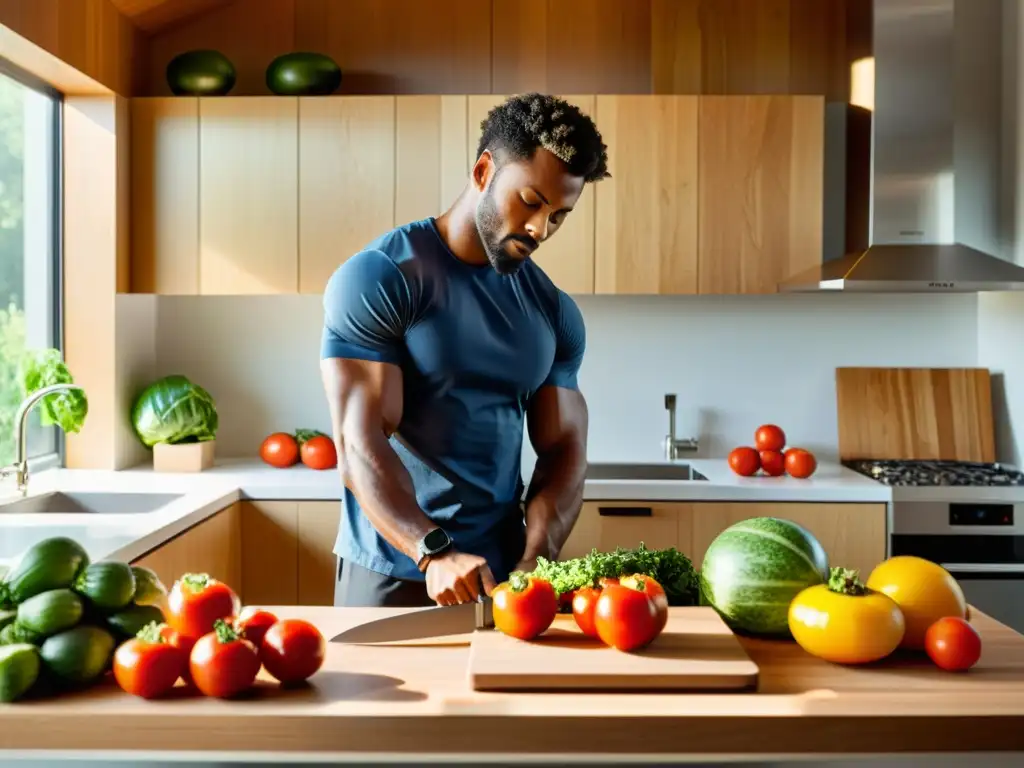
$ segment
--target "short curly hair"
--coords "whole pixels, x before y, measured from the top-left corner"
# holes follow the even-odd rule
[[[494,154],[503,151],[512,159],[521,160],[530,159],[538,148],[545,148],[564,162],[573,176],[583,177],[587,183],[610,177],[607,166],[607,148],[594,122],[576,106],[558,97],[536,93],[528,93],[513,96],[491,109],[480,125],[482,132],[477,151],[477,159],[486,149]]]

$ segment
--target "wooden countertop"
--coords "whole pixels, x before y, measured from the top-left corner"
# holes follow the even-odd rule
[[[983,658],[968,674],[945,673],[923,658],[898,658],[870,667],[842,668],[814,658],[791,642],[741,639],[760,671],[759,691],[752,693],[698,694],[506,694],[473,692],[466,684],[467,644],[376,647],[329,644],[325,665],[306,687],[286,691],[262,674],[252,695],[229,702],[185,693],[164,701],[146,701],[123,694],[111,680],[87,691],[46,700],[0,705],[0,750],[123,750],[259,752],[404,754],[419,759],[430,753],[496,754],[521,757],[579,756],[581,747],[597,755],[781,754],[982,750],[1024,750],[1024,637],[977,611],[973,620],[983,637]],[[329,638],[345,628],[398,610],[312,607],[270,607],[277,615],[307,618]]]

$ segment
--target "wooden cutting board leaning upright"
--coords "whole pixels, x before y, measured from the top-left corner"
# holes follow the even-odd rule
[[[534,641],[523,641],[496,630],[477,630],[472,637],[468,667],[469,685],[476,690],[588,691],[748,691],[757,688],[759,670],[735,635],[711,607],[672,607],[663,632],[648,647],[630,652],[619,651],[582,634],[571,615],[559,614],[550,628]]]
[[[986,368],[885,368],[845,367],[836,369],[839,454],[841,460],[871,459],[886,460],[948,460],[982,462],[995,462],[995,444],[990,375]]]

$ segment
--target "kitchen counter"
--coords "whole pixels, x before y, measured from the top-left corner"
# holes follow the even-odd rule
[[[757,692],[713,694],[477,693],[466,685],[467,644],[375,647],[329,644],[323,669],[303,687],[283,690],[262,672],[255,689],[238,701],[206,699],[181,687],[166,701],[146,701],[123,694],[111,680],[84,692],[0,707],[0,750],[141,750],[166,760],[166,752],[213,760],[257,760],[313,757],[326,761],[358,756],[360,763],[395,756],[417,761],[467,759],[478,764],[488,759],[619,760],[657,755],[663,763],[700,755],[711,757],[913,752],[1024,750],[1024,637],[976,611],[972,620],[984,639],[983,655],[975,669],[963,674],[944,673],[922,657],[893,659],[863,668],[833,666],[806,653],[792,642],[740,638],[761,672]],[[270,606],[277,615],[310,619],[329,638],[347,627],[404,609],[356,609]]]
[[[214,468],[200,473],[157,473],[149,465],[121,471],[54,469],[31,476],[29,484],[30,496],[50,492],[177,493],[181,497],[153,512],[132,514],[13,514],[2,512],[3,504],[17,497],[0,496],[0,565],[6,565],[32,543],[53,534],[56,529],[82,543],[92,559],[109,558],[132,561],[239,499],[274,500],[341,500],[341,480],[336,470],[315,471],[301,465],[279,470],[254,459],[221,460]],[[732,473],[724,460],[705,459],[686,462],[706,477],[707,481],[652,480],[587,480],[584,494],[586,500],[846,502],[887,502],[891,497],[891,489],[839,465],[823,464],[811,479],[802,480],[786,477],[743,478]]]

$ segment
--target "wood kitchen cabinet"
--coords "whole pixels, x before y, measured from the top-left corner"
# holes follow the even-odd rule
[[[481,122],[504,94],[290,97],[173,97],[132,99],[132,291],[162,294],[319,294],[337,265],[391,227],[443,212],[462,190],[476,156]],[[825,104],[820,96],[743,96],[566,94],[567,98],[594,117],[608,146],[611,177],[586,186],[575,210],[535,257],[555,283],[570,294],[772,294],[781,278],[821,261],[823,246]]]
[[[859,569],[864,576],[886,556],[886,509],[884,504],[864,503],[682,502],[608,501],[585,503],[576,524],[559,557],[563,560],[587,554],[592,548],[607,552],[617,547],[634,548],[643,543],[651,549],[675,547],[688,556],[699,570],[706,551],[716,536],[732,524],[757,516],[772,516],[790,520],[804,527],[816,537],[829,555],[830,564]]]
[[[190,528],[132,562],[153,569],[168,588],[185,572],[206,573],[230,585],[245,604],[268,605],[333,605],[337,558],[333,552],[340,516],[340,503],[336,501],[282,501],[246,500],[234,504]]]
[[[698,196],[699,200],[698,245],[698,281],[700,294],[742,294],[777,293],[777,283],[790,275],[820,263],[823,257],[824,147],[825,116],[822,96],[701,96],[699,102]]]
[[[240,588],[245,603],[261,605],[332,605],[336,575],[336,558],[333,552],[340,515],[340,503],[335,501],[258,501],[242,501],[241,514],[242,565]]]
[[[697,294],[698,281],[698,96],[674,96],[602,95],[597,97],[595,118],[608,149],[610,178],[595,183],[595,291],[600,294]]]
[[[184,531],[146,554],[134,560],[132,564],[147,567],[153,570],[168,589],[185,573],[205,573],[236,588],[242,581],[242,504],[236,502]]]
[[[394,225],[395,175],[395,98],[387,95],[299,99],[298,202],[299,217],[298,272],[298,292],[303,293],[322,293],[330,276],[340,263]]]
[[[132,292],[170,294],[199,294],[199,100],[195,98],[137,98],[130,101],[131,159],[131,229],[132,253],[131,288]]]
[[[273,96],[245,98],[204,98],[199,100],[199,210],[200,222],[199,285],[201,294],[263,294],[296,293],[298,284],[298,98]]]
[[[536,262],[559,288],[570,294],[592,294],[595,290],[595,185],[587,184],[572,212],[568,215],[559,230],[539,248],[534,258]],[[505,100],[508,95],[470,95],[468,99],[468,113],[467,174],[477,159],[477,151],[481,134],[481,123],[487,116],[488,111]],[[563,95],[565,99],[578,105],[584,112],[594,115],[595,95]]]

